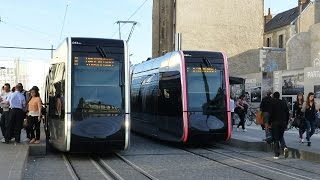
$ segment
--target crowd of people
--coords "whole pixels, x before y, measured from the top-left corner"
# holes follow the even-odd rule
[[[278,159],[280,155],[280,150],[282,149],[285,155],[288,151],[284,137],[284,133],[288,126],[289,122],[293,123],[295,127],[299,128],[299,143],[305,143],[303,136],[305,133],[306,135],[307,146],[311,146],[311,138],[315,131],[316,125],[316,121],[318,114],[320,110],[320,105],[317,105],[314,99],[314,93],[310,92],[304,101],[304,94],[300,93],[297,95],[296,102],[294,102],[293,108],[292,117],[290,117],[289,109],[285,100],[281,100],[279,91],[274,93],[268,92],[266,96],[262,100],[260,106],[260,110],[262,113],[262,117],[263,121],[261,125],[262,129],[266,131],[265,132],[266,138],[263,140],[274,144],[274,159]],[[230,107],[232,116],[233,124],[235,124],[233,116],[234,117],[235,112],[239,116],[240,120],[237,126],[237,131],[240,131],[238,127],[242,126],[242,131],[246,132],[245,125],[245,114],[247,113],[248,105],[245,99],[245,95],[241,95],[236,102],[231,97],[230,103]]]
[[[286,100],[281,100],[279,91],[274,93],[268,92],[266,97],[263,98],[260,105],[260,110],[262,113],[263,119],[262,128],[266,133],[266,137],[265,141],[268,141],[268,136],[270,133],[271,141],[274,145],[274,152],[275,154],[274,159],[278,159],[280,155],[280,146],[285,155],[288,151],[284,138],[284,132],[288,127],[288,122],[293,122],[298,129],[299,127],[299,142],[304,144],[303,134],[306,133],[307,146],[311,146],[311,137],[315,132],[317,113],[319,112],[320,108],[316,103],[314,99],[314,93],[310,92],[307,97],[305,102],[303,93],[299,93],[294,104],[293,108],[292,117],[290,117],[289,110]]]
[[[26,137],[30,144],[40,144],[40,126],[42,114],[42,102],[39,93],[39,89],[37,86],[33,86],[29,91],[24,90],[23,85],[19,83],[11,89],[10,84],[6,83],[2,88],[0,99],[1,111],[2,111],[1,116],[0,125],[3,137],[1,140],[3,143],[8,144],[12,141],[14,141],[19,144],[21,140],[21,131],[23,127],[26,131]]]

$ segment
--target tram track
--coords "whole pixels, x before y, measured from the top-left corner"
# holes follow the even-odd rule
[[[264,161],[269,162],[280,165],[286,167],[309,173],[310,173],[320,176],[320,173],[315,172],[315,171],[304,169],[299,168],[294,166],[292,166],[278,162],[274,161],[259,157],[255,156],[239,151],[228,149],[224,147],[220,146],[214,146],[214,147],[225,150],[235,153],[236,153],[246,156],[254,158],[260,159]]]
[[[272,178],[255,173],[252,172],[239,167],[228,164],[214,159],[204,155],[197,153],[194,152],[184,148],[179,148],[182,150],[194,155],[198,156],[207,160],[213,161],[213,162],[224,165],[225,166],[231,167],[241,171],[244,171],[245,172],[264,179],[272,180]]]
[[[79,176],[72,163],[70,159],[64,154],[62,154],[62,157],[66,166],[67,166],[67,169],[70,175],[73,180],[80,180]]]
[[[207,148],[201,148],[201,150],[204,150],[210,153],[210,154],[219,156],[223,158],[231,160],[235,162],[238,162],[246,166],[239,167],[235,165],[229,164],[216,159],[212,158],[205,153],[198,153],[188,149],[184,148],[179,148],[185,151],[200,157],[219,163],[224,165],[230,167],[240,170],[265,179],[272,179],[274,178],[270,178],[270,173],[277,174],[280,176],[286,177],[290,179],[304,179],[308,180],[315,179],[317,178],[312,178],[302,175],[295,173],[289,172],[285,170],[275,168],[271,166],[266,165],[249,160],[225,153],[220,152],[216,150],[214,150]],[[248,165],[254,168],[262,170],[265,172],[269,172],[269,174],[267,173],[259,173],[253,172],[247,169]],[[270,162],[274,163],[273,161]],[[265,174],[267,175],[262,175]]]
[[[109,165],[108,162],[97,155],[88,155],[88,156],[85,161],[91,161],[89,162],[93,164],[93,166],[89,168],[93,168],[93,167],[102,175],[104,179],[109,180],[122,180],[126,179],[124,178]],[[114,157],[129,166],[137,172],[147,179],[152,180],[158,180],[158,179],[145,171],[137,165],[127,159],[123,156],[117,153],[114,153],[113,156]],[[82,170],[78,170],[75,166],[75,164],[69,156],[65,154],[62,154],[63,159],[68,171],[70,175],[73,180],[77,180],[86,179],[81,177],[80,172]]]

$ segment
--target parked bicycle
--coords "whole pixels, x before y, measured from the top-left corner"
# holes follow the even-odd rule
[[[253,123],[256,123],[256,109],[253,109],[251,105],[249,105],[247,112],[245,116],[245,122],[247,126],[249,126]],[[235,113],[233,118],[234,122],[235,125],[239,124],[240,120],[240,118],[238,114],[236,113]]]
[[[246,125],[249,126],[253,124],[254,122],[256,125],[256,113],[258,109],[259,108],[251,108],[254,106],[250,105],[249,105],[245,118]]]

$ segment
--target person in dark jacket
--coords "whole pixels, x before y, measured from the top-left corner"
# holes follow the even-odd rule
[[[306,101],[303,105],[301,111],[305,113],[305,126],[306,134],[307,134],[306,138],[308,142],[307,146],[311,146],[311,142],[310,139],[313,134],[314,134],[315,130],[316,112],[319,111],[319,108],[314,100],[314,93],[312,92],[310,92],[307,97]]]
[[[241,95],[237,101],[236,103],[235,114],[236,112],[239,116],[240,118],[240,121],[237,127],[237,131],[239,131],[239,127],[242,126],[243,132],[244,132],[248,131],[245,128],[245,115],[247,111],[248,107],[247,103],[245,99],[245,95]]]
[[[261,112],[262,112],[264,124],[261,125],[261,126],[264,131],[265,127],[265,124],[267,124],[270,118],[270,114],[272,106],[271,101],[272,103],[272,96],[271,98],[272,93],[273,92],[269,91],[267,92],[267,96],[264,97],[261,102],[260,107]]]
[[[300,118],[301,123],[300,121],[299,134],[299,141],[300,143],[304,143],[303,135],[305,131],[305,127],[303,126],[305,126],[303,112],[301,111],[302,109],[303,103],[304,105],[304,100],[303,93],[299,93],[297,96],[297,101],[294,103],[293,108],[293,112],[292,119],[294,120],[296,118]]]
[[[274,159],[279,159],[280,153],[280,143],[281,141],[281,145],[285,152],[289,151],[285,145],[285,143],[283,135],[288,123],[289,117],[289,110],[286,103],[278,98],[280,98],[280,93],[276,91],[273,95],[271,112],[270,117],[268,124],[271,125],[272,129],[272,133],[274,144],[274,152],[275,154]]]

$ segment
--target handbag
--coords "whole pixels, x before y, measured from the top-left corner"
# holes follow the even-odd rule
[[[235,112],[233,116],[234,124],[237,125],[240,123],[240,118],[238,114],[236,113]]]
[[[28,120],[25,118],[23,122],[23,127],[25,130],[28,126]]]
[[[291,126],[299,128],[302,126],[303,122],[303,117],[299,116],[297,116],[297,118],[296,116],[291,124]]]
[[[265,124],[264,123],[263,115],[261,111],[257,111],[256,114],[256,124],[263,125],[261,124]]]
[[[273,141],[272,130],[271,128],[267,128],[265,129],[266,133],[266,142],[269,144]]]

